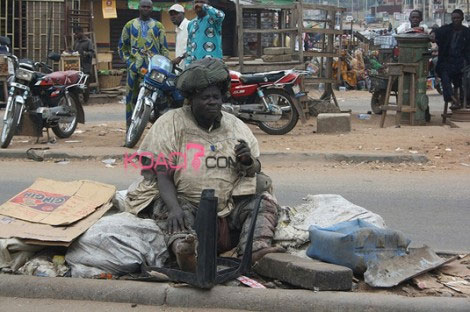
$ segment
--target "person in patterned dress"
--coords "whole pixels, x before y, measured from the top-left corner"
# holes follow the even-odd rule
[[[153,9],[153,5],[151,0],[141,0],[139,4],[139,18],[132,19],[124,26],[118,46],[120,56],[127,65],[126,109],[126,126],[129,127],[133,109],[137,99],[141,82],[143,78],[143,74],[141,72],[142,68],[147,68],[148,64],[148,56],[153,56],[159,54],[168,57],[169,54],[164,25],[150,17]]]
[[[209,0],[195,0],[194,9],[197,15],[188,25],[188,37],[186,59],[186,65],[190,65],[193,61],[209,57],[223,59],[222,44],[222,25],[225,15],[223,12],[214,8],[208,4]]]

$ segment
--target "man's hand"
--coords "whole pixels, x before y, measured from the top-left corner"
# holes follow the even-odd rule
[[[169,234],[173,234],[179,232],[181,232],[187,230],[187,228],[185,224],[184,214],[183,210],[179,207],[175,207],[171,209],[169,209],[167,221],[167,229]]]
[[[235,146],[235,153],[237,158],[243,165],[248,166],[252,164],[253,162],[251,151],[247,143],[243,140],[238,140],[239,144]]]
[[[175,65],[179,64],[182,60],[183,59],[181,55],[180,57],[176,57],[176,58],[172,60],[172,63]]]
[[[196,13],[197,13],[203,10],[204,3],[195,3],[194,5],[194,9]]]

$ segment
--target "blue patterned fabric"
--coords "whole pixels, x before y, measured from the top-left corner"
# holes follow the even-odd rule
[[[204,5],[203,9],[207,14],[202,18],[197,17],[189,22],[188,27],[188,38],[186,64],[187,65],[196,60],[208,57],[218,58],[223,59],[222,42],[222,25],[225,15],[222,11],[216,9],[208,5]]]

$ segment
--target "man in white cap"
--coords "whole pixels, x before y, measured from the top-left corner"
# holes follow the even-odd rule
[[[175,30],[176,34],[176,38],[175,59],[173,59],[173,63],[181,68],[185,67],[183,61],[186,55],[187,44],[188,36],[188,26],[189,20],[185,18],[184,13],[184,7],[179,4],[175,4],[169,8],[169,12],[172,23],[176,26]]]

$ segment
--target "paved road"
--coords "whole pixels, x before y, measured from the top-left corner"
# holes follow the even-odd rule
[[[41,312],[45,311],[50,312],[87,312],[91,311],[110,312],[149,312],[153,311],[170,312],[195,312],[212,311],[229,312],[246,311],[244,310],[214,309],[183,308],[177,307],[140,305],[125,303],[86,301],[62,300],[44,299],[14,298],[12,297],[0,297],[0,311],[19,312]]]
[[[337,169],[316,165],[297,164],[296,167],[287,168],[281,164],[272,164],[266,163],[263,170],[274,179],[277,197],[282,205],[298,205],[307,194],[339,194],[354,203],[381,215],[389,227],[403,231],[415,243],[425,243],[438,250],[470,251],[470,193],[468,189],[470,178],[469,170],[439,172],[400,172],[380,170],[350,169]],[[118,189],[125,189],[133,179],[138,178],[138,172],[132,169],[125,170],[122,166],[107,168],[99,161],[79,162],[72,162],[66,165],[18,161],[0,161],[0,184],[0,202],[4,202],[28,186],[38,177],[43,177],[60,180],[89,179],[116,185]]]

